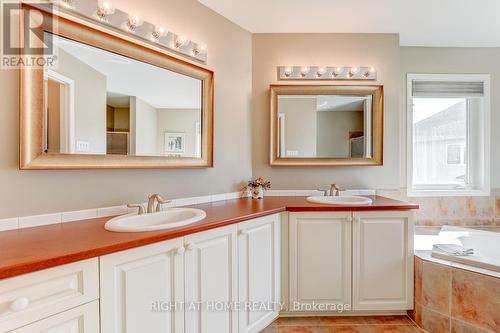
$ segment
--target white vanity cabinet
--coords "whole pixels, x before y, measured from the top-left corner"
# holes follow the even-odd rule
[[[110,254],[100,257],[101,319],[101,333],[239,333],[257,333],[272,322],[279,313],[276,311],[247,312],[245,307],[240,305],[248,301],[279,302],[279,273],[280,241],[279,237],[280,219],[278,214],[197,233],[183,237]]]
[[[413,212],[383,211],[385,212],[357,212],[353,214],[353,310],[405,310],[413,308]]]
[[[273,321],[279,315],[280,289],[280,252],[281,248],[280,239],[280,215],[272,215],[241,223],[238,226],[238,236],[239,300],[242,307],[239,313],[239,333],[258,333]]]
[[[185,259],[185,295],[187,306],[199,304],[200,308],[185,309],[185,333],[208,333],[212,332],[223,333],[237,332],[238,326],[238,314],[233,307],[238,300],[237,224],[224,227],[210,230],[191,235],[185,237],[186,250]]]
[[[307,307],[307,304],[349,304],[353,311],[402,311],[413,308],[413,212],[403,211],[367,211],[365,212],[323,212],[289,213],[289,292],[291,312],[323,312],[329,310]]]
[[[313,303],[322,305],[351,304],[351,212],[309,212],[307,213],[289,213],[289,272],[290,302],[289,306],[291,311],[303,312],[314,311],[309,305]]]
[[[184,300],[184,244],[182,238],[161,242],[141,247],[114,253],[100,257],[101,322],[101,333],[130,333],[141,332],[184,333],[184,313],[182,309],[175,309],[175,305],[181,305]]]

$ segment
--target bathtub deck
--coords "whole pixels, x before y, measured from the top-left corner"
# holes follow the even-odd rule
[[[339,316],[335,317],[283,317],[278,319],[272,324],[260,333],[416,333],[425,332],[420,329],[406,316]]]

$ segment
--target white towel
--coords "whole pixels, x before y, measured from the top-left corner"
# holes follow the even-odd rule
[[[474,249],[470,248],[466,248],[456,244],[434,244],[433,247],[433,251],[438,251],[457,256],[465,256],[474,254]]]

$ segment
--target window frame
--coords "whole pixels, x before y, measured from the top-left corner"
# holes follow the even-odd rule
[[[414,197],[453,196],[490,196],[490,167],[491,153],[490,142],[491,138],[490,134],[491,130],[490,113],[491,106],[490,89],[491,86],[489,74],[423,74],[407,73],[407,80],[406,140],[407,184],[407,197]],[[475,163],[476,167],[481,174],[482,183],[478,184],[473,184],[474,188],[450,185],[435,185],[431,184],[414,186],[413,181],[413,80],[440,81],[482,81],[484,86],[484,94],[482,98],[482,118],[481,127],[483,133],[481,151],[484,159]],[[471,147],[467,147],[464,159],[469,159]],[[469,111],[467,112],[468,122],[468,138],[471,135],[469,125]],[[469,174],[472,166],[467,166],[467,174]],[[441,97],[457,97],[444,95]]]

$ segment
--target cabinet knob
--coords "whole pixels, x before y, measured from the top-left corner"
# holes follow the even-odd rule
[[[177,254],[180,255],[184,254],[185,252],[185,247],[183,246],[179,247],[177,250]]]
[[[12,302],[9,307],[11,311],[16,312],[22,311],[23,310],[27,308],[29,304],[29,299],[25,297],[20,297]]]
[[[188,251],[191,251],[195,249],[196,247],[197,246],[193,243],[191,242],[186,245]]]
[[[250,233],[245,229],[243,229],[239,231],[240,235],[247,235]]]

